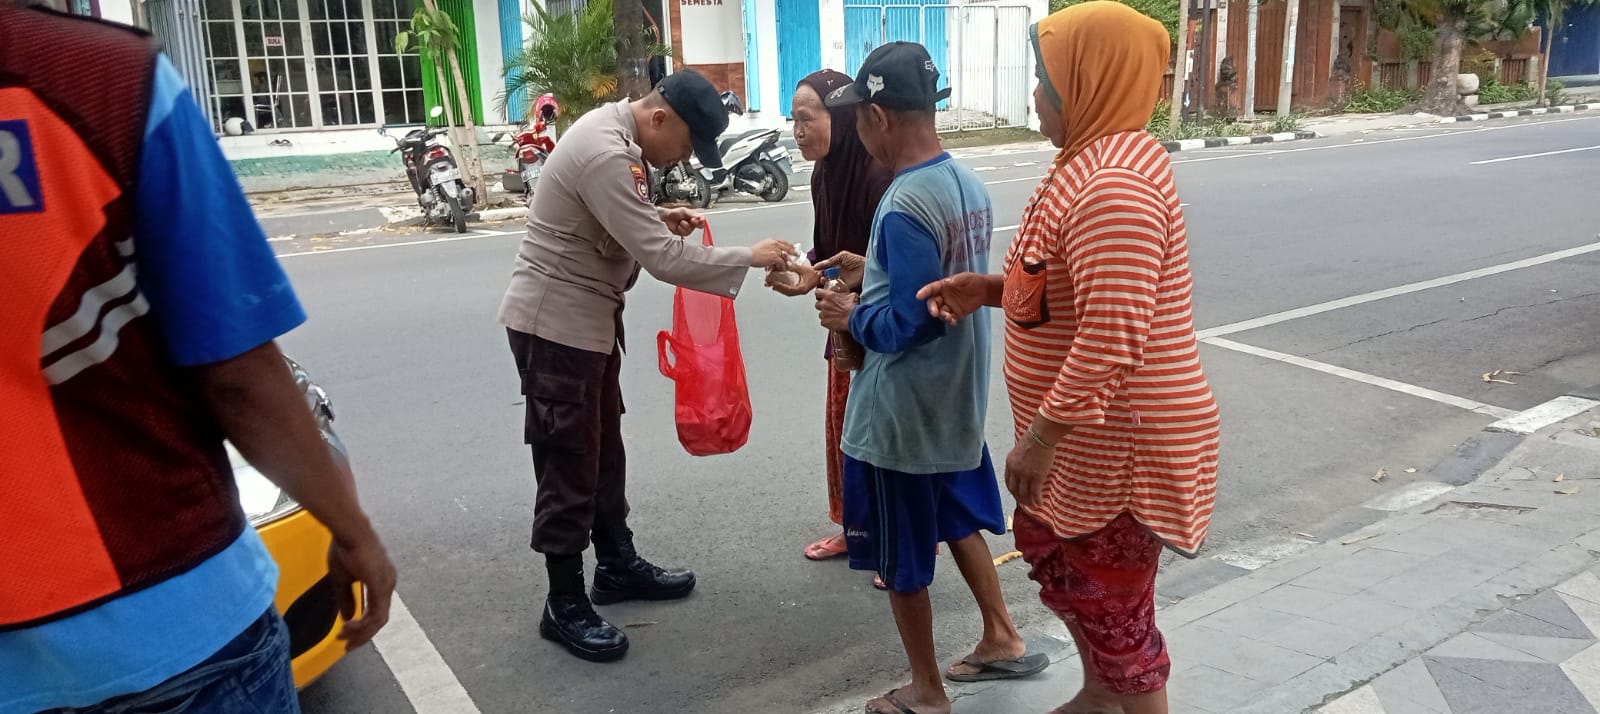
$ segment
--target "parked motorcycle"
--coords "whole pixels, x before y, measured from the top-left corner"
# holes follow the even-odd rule
[[[471,211],[475,199],[474,190],[464,182],[461,171],[450,149],[438,143],[434,139],[447,131],[442,127],[420,127],[396,139],[396,147],[391,153],[400,152],[413,190],[417,194],[418,202],[428,223],[449,219],[457,233],[466,233],[466,214]],[[443,114],[443,108],[436,106],[430,112],[430,117],[435,118]],[[378,133],[388,136],[387,127],[381,127]]]
[[[507,192],[519,192],[523,194],[525,203],[530,203],[544,164],[555,147],[556,135],[555,124],[560,111],[553,94],[544,94],[535,102],[534,120],[531,125],[524,124],[513,136],[512,147],[517,157],[517,169],[506,170],[502,178],[502,184]]]
[[[789,177],[792,172],[792,159],[788,149],[777,144],[781,135],[777,129],[757,129],[719,140],[719,148],[723,169],[709,169],[701,167],[697,159],[676,164],[659,173],[655,193],[656,203],[683,202],[695,208],[707,208],[730,191],[754,195],[770,202],[783,201],[789,190]],[[724,109],[733,115],[742,115],[744,110],[736,95],[731,92],[723,92],[721,96]]]

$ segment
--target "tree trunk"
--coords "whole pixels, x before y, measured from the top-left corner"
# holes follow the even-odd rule
[[[456,94],[463,120],[458,124],[450,101],[444,94],[448,92],[440,56],[433,57],[434,64],[438,73],[442,104],[446,111],[446,118],[452,128],[451,138],[462,155],[463,167],[468,179],[468,185],[473,188],[477,200],[481,205],[488,200],[483,167],[477,144],[470,103],[458,56],[454,48],[450,46],[443,54],[447,55],[455,81]],[[435,0],[423,0],[430,12],[440,12]],[[454,131],[458,125],[463,131]]]
[[[1544,27],[1541,31],[1541,51],[1539,55],[1539,72],[1537,84],[1537,97],[1536,106],[1544,107],[1549,104],[1546,90],[1551,49],[1553,48],[1554,32],[1552,28],[1560,26],[1561,21],[1559,12],[1552,12],[1550,17],[1546,18]]]
[[[1249,2],[1247,18],[1247,40],[1246,69],[1243,81],[1244,90],[1243,95],[1243,103],[1244,119],[1253,121],[1255,117],[1257,69],[1257,54],[1258,16],[1259,0],[1246,0]]]
[[[631,99],[640,99],[651,91],[648,75],[647,59],[645,53],[643,8],[639,0],[614,0],[614,30],[616,37],[618,68],[618,95]]]
[[[1283,45],[1283,56],[1276,116],[1283,118],[1292,114],[1293,85],[1297,50],[1296,44],[1298,31],[1299,0],[1288,0],[1285,16],[1285,25]]]
[[[467,169],[470,174],[469,183],[476,195],[477,203],[484,206],[488,199],[488,193],[472,110],[466,85],[457,53],[452,48],[448,53],[449,59],[455,79],[457,98],[460,103],[465,137],[464,149],[467,159]]]
[[[1465,113],[1466,107],[1460,96],[1457,84],[1462,52],[1465,42],[1464,31],[1466,23],[1464,18],[1451,15],[1441,19],[1431,69],[1431,78],[1422,103],[1422,110],[1440,116],[1453,116]]]
[[[1190,0],[1179,0],[1178,42],[1173,67],[1173,84],[1170,105],[1169,127],[1171,131],[1176,131],[1181,127],[1183,120],[1183,100],[1188,70],[1189,20]]]

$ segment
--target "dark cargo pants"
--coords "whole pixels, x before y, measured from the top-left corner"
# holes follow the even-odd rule
[[[592,532],[623,532],[629,510],[625,492],[626,461],[619,421],[624,410],[619,381],[621,354],[615,348],[610,355],[566,346],[508,328],[510,346],[519,371],[525,402],[525,441],[531,448],[537,486],[531,545],[539,553],[557,556],[581,554],[589,545]]]

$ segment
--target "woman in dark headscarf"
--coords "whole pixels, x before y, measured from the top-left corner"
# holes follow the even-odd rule
[[[850,83],[852,78],[831,69],[812,73],[799,83],[793,99],[794,137],[803,157],[814,162],[811,190],[814,213],[813,263],[847,252],[865,254],[875,212],[882,197],[893,178],[893,172],[872,159],[857,134],[853,107],[827,109],[822,99],[836,89]],[[839,445],[850,378],[849,372],[832,369],[832,347],[825,352],[830,367],[827,371],[825,453],[830,519],[842,525],[842,465]],[[821,561],[846,554],[843,532],[837,532],[806,547],[806,558]],[[809,295],[821,282],[820,272],[806,268],[796,268],[801,280],[791,285],[767,281],[775,291],[791,296]]]

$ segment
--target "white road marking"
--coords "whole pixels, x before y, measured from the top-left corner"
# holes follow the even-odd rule
[[[1511,410],[1447,394],[1426,388],[1293,355],[1245,344],[1222,338],[1210,338],[1201,340],[1206,344],[1313,370],[1420,398],[1456,407],[1500,419],[1504,419],[1516,413]]]
[[[1446,483],[1434,481],[1418,481],[1370,500],[1363,506],[1370,509],[1391,512],[1399,512],[1428,501],[1446,493],[1453,491],[1456,487]]]
[[[1470,165],[1484,165],[1533,158],[1565,154],[1600,149],[1600,145],[1592,146],[1561,150],[1535,153],[1470,162]]]
[[[1483,268],[1326,302],[1202,330],[1197,333],[1202,340],[1252,330],[1343,308],[1498,274],[1557,261],[1572,257],[1600,251],[1600,241],[1586,245]]]
[[[396,593],[392,599],[389,623],[376,635],[373,643],[378,653],[388,666],[417,714],[481,714],[464,688]]]
[[[1486,429],[1492,431],[1528,435],[1564,420],[1600,406],[1600,401],[1572,396],[1562,396],[1493,423]]]

